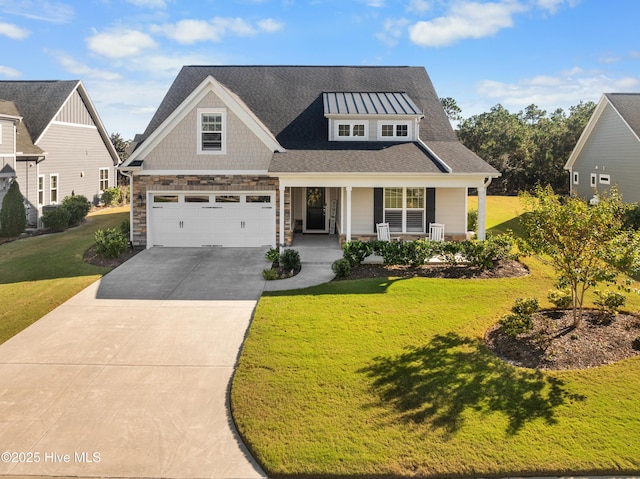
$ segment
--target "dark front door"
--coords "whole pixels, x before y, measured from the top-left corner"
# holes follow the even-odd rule
[[[307,188],[306,201],[307,216],[306,227],[307,230],[320,230],[324,231],[326,223],[325,218],[326,211],[325,200],[325,188],[311,187],[313,188]]]

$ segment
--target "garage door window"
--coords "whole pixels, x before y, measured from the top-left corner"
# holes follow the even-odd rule
[[[176,195],[154,195],[153,200],[154,203],[178,203],[178,196]]]
[[[238,195],[216,195],[215,199],[216,203],[239,203],[240,201],[240,196]]]
[[[246,202],[249,203],[269,203],[271,202],[271,198],[270,196],[262,195],[247,195],[246,198]]]
[[[210,200],[209,196],[205,195],[194,196],[192,195],[189,195],[185,196],[185,203],[208,203],[211,201]]]

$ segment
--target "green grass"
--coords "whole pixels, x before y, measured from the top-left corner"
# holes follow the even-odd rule
[[[640,428],[636,427],[640,412],[640,359],[626,360],[613,365],[581,371],[542,372],[513,367],[496,358],[483,346],[483,335],[499,316],[508,311],[516,297],[536,295],[546,307],[546,293],[553,285],[553,272],[534,259],[525,260],[532,273],[524,278],[484,280],[408,279],[391,278],[335,282],[301,291],[281,292],[261,297],[232,384],[231,405],[239,431],[270,477],[339,477],[457,476],[636,473],[640,472]],[[490,197],[490,228],[511,223],[518,200]],[[631,296],[628,309],[640,309],[640,298]]]
[[[83,224],[62,233],[51,234],[23,239],[0,245],[0,303],[2,307],[0,311],[0,343],[4,342],[104,275],[110,269],[93,266],[84,262],[82,258],[85,251],[94,244],[94,234],[97,229],[116,226],[128,218],[128,208],[112,208],[89,215]]]

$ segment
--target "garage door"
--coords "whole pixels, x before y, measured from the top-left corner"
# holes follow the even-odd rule
[[[258,192],[219,192],[161,193],[150,193],[148,208],[148,246],[185,247],[217,246],[240,247],[272,246],[275,242],[275,197],[272,193]]]

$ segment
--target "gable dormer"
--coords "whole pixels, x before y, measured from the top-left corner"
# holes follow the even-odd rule
[[[324,116],[329,120],[329,141],[396,141],[400,142],[417,141],[419,136],[419,121],[424,116],[417,106],[405,92],[324,92],[323,96]]]

